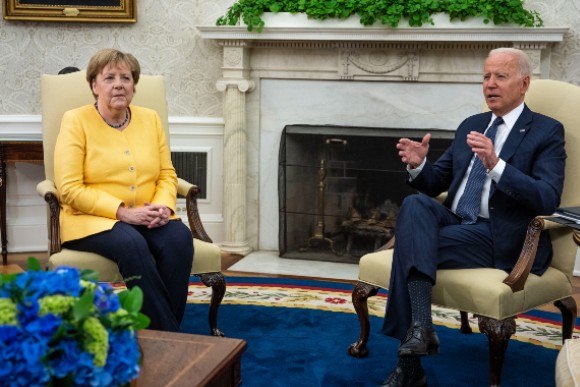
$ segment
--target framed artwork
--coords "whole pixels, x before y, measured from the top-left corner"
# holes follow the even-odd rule
[[[137,15],[136,4],[137,0],[3,0],[3,16],[5,20],[51,21],[80,22],[106,22],[135,23]]]

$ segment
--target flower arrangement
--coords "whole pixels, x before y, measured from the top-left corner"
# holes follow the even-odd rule
[[[29,258],[27,272],[0,276],[0,386],[59,386],[63,385],[104,386],[126,385],[139,375],[141,355],[138,345],[136,331],[148,326],[150,320],[140,312],[143,296],[141,289],[136,288],[116,294],[111,286],[96,282],[96,273],[88,270],[81,272],[77,269],[64,267],[51,271],[43,271],[37,260]]]

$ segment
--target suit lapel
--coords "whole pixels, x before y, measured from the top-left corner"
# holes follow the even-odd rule
[[[499,157],[507,163],[510,158],[511,158],[518,148],[521,142],[529,130],[531,130],[532,118],[532,111],[524,104],[524,109],[509,134],[500,153]],[[496,190],[495,184],[492,184],[490,191],[490,200]]]
[[[530,109],[525,105],[521,115],[516,122],[507,138],[505,143],[499,156],[501,159],[507,162],[513,155],[521,142],[529,130],[531,130],[532,117],[532,113]]]

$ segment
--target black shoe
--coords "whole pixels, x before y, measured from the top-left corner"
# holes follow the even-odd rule
[[[424,356],[438,353],[439,345],[439,340],[437,335],[433,328],[426,328],[422,326],[416,321],[409,330],[405,339],[401,344],[399,348],[399,357],[418,356]]]
[[[415,374],[411,375],[406,375],[400,367],[397,367],[381,385],[381,387],[422,387],[427,386],[426,377],[424,370],[420,367]]]

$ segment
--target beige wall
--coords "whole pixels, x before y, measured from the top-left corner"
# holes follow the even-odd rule
[[[118,24],[8,21],[0,20],[0,115],[39,115],[39,74],[44,73],[57,73],[62,67],[72,65],[83,68],[97,48],[114,47],[134,53],[141,62],[144,74],[164,74],[168,79],[168,93],[170,116],[222,117],[222,97],[215,87],[215,82],[220,77],[221,50],[212,44],[201,39],[195,25],[213,25],[218,16],[223,15],[233,0],[137,0],[138,20],[136,24]],[[556,45],[551,64],[551,78],[563,80],[580,85],[580,0],[527,0],[527,8],[539,10],[547,26],[569,26],[570,30],[563,43]]]
[[[215,83],[220,73],[221,59],[221,50],[210,43],[202,41],[196,30],[195,25],[213,25],[218,16],[223,14],[234,0],[137,0],[138,19],[136,24],[98,23],[30,22],[0,20],[0,115],[21,114],[39,114],[39,77],[41,73],[56,73],[63,67],[71,65],[84,68],[90,57],[98,48],[113,47],[133,53],[140,60],[143,74],[164,74],[168,80],[169,113],[173,116],[201,116],[218,117],[222,115],[221,94],[215,89]]]

